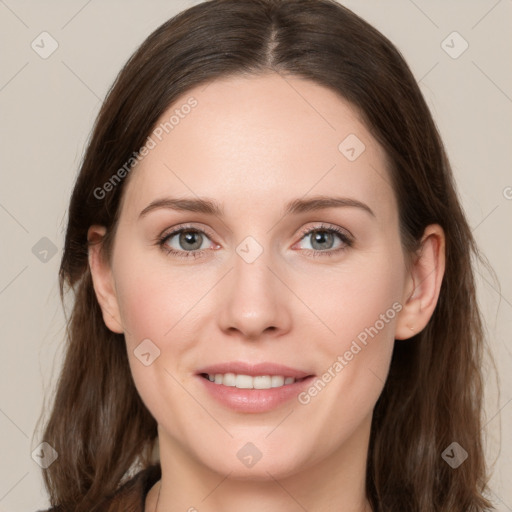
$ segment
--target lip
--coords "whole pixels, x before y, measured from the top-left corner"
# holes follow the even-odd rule
[[[252,376],[271,375],[280,375],[286,377],[292,377],[300,380],[313,374],[284,365],[268,362],[253,364],[240,361],[234,361],[232,362],[220,363],[201,368],[197,373],[199,375],[203,373],[210,374],[219,374],[232,373]]]
[[[231,362],[213,365],[200,369],[196,376],[202,384],[209,395],[222,405],[235,411],[249,413],[263,413],[274,409],[297,397],[306,387],[310,385],[315,375],[283,365],[272,363],[266,363],[250,364],[242,362]],[[244,389],[216,384],[205,378],[202,374],[217,374],[233,373],[253,376],[264,375],[280,375],[286,377],[292,377],[303,380],[276,388],[264,389]]]

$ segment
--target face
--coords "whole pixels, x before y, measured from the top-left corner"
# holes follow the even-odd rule
[[[408,290],[404,255],[399,236],[398,211],[383,150],[365,127],[355,109],[333,92],[309,80],[270,74],[219,80],[191,90],[172,105],[157,124],[164,123],[179,109],[171,129],[152,137],[155,145],[131,172],[125,188],[111,262],[112,302],[105,320],[111,329],[125,333],[129,360],[136,388],[159,425],[160,449],[183,454],[202,466],[239,479],[289,475],[367,444],[372,412],[386,379],[393,345]],[[201,373],[270,375],[267,380],[233,376],[236,386],[225,376],[212,383]],[[296,382],[279,387],[282,377],[295,375]],[[274,384],[272,389],[243,389],[243,385],[265,387]],[[182,108],[191,97],[197,102],[193,108]]]

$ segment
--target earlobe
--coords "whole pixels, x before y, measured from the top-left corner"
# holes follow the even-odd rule
[[[445,239],[444,230],[438,224],[432,224],[425,229],[418,254],[409,272],[404,288],[403,307],[397,319],[395,333],[395,339],[407,339],[417,334],[424,329],[434,312],[439,296],[445,269]]]
[[[94,288],[97,299],[102,311],[104,321],[107,327],[112,331],[120,334],[124,332],[121,321],[117,297],[111,268],[102,250],[104,237],[107,229],[103,226],[94,225],[89,228],[87,236],[88,242],[88,261]]]

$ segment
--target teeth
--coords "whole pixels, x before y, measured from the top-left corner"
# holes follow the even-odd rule
[[[293,384],[297,380],[292,377],[276,376],[278,375],[271,376],[267,375],[255,377],[241,374],[227,373],[225,374],[216,374],[214,375],[208,374],[207,379],[214,383],[241,389],[269,389],[283,386],[284,385]]]

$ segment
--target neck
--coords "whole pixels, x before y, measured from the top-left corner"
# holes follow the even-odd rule
[[[233,470],[221,474],[204,464],[190,453],[183,450],[183,446],[174,439],[166,436],[159,425],[160,460],[162,469],[162,478],[151,491],[146,502],[146,512],[176,512],[185,510],[189,512],[258,512],[262,510],[278,510],[282,512],[295,512],[300,509],[312,512],[372,512],[365,494],[367,452],[371,417],[368,422],[360,426],[348,443],[321,460],[304,466],[303,470],[292,474],[280,472],[277,464],[261,466],[251,479],[236,474],[237,465],[233,463]]]

